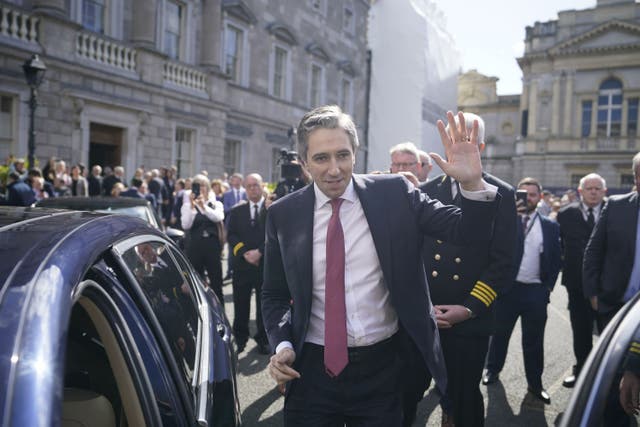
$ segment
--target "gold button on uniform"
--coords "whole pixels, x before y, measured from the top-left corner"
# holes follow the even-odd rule
[[[434,278],[438,276],[438,272],[437,271],[433,271],[432,273],[432,277],[434,277]]]
[[[439,261],[441,258],[440,254],[435,254],[434,259],[437,261]]]
[[[461,262],[461,258],[457,257],[455,258],[455,262],[459,264]]]
[[[453,276],[453,280],[455,281],[459,280],[459,276],[457,274]]]

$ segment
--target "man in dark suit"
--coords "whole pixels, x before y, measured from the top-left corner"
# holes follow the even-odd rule
[[[538,181],[532,178],[524,178],[518,185],[518,190],[526,190],[527,194],[526,206],[522,203],[517,204],[520,215],[521,225],[516,227],[518,238],[515,261],[517,272],[514,285],[504,293],[496,302],[496,331],[490,342],[486,373],[482,383],[486,385],[496,381],[506,359],[510,337],[517,320],[521,317],[522,342],[525,370],[529,393],[546,404],[551,404],[550,396],[542,386],[542,375],[544,367],[544,334],[547,317],[547,305],[561,267],[561,255],[560,232],[558,224],[535,211],[541,196],[542,188]]]
[[[429,281],[431,296],[435,308],[448,378],[447,397],[451,404],[451,413],[447,414],[443,411],[443,419],[455,425],[468,426],[484,426],[484,400],[479,387],[489,343],[489,337],[494,331],[494,301],[513,284],[513,267],[516,244],[516,220],[515,196],[513,186],[485,172],[481,175],[485,181],[496,186],[501,197],[501,203],[495,218],[491,241],[487,247],[460,246],[429,237],[424,238],[423,259]],[[457,182],[446,175],[440,175],[421,185],[420,189],[431,197],[445,204],[461,205],[461,197]],[[468,126],[476,120],[479,124],[478,139],[480,152],[484,150],[484,121],[475,114],[463,113]]]
[[[249,338],[249,319],[252,290],[256,292],[256,325],[257,331],[254,337],[258,345],[258,351],[264,355],[270,352],[262,319],[261,306],[261,292],[263,276],[263,260],[265,232],[265,222],[266,210],[264,205],[263,188],[263,182],[261,176],[257,174],[249,174],[245,180],[245,187],[249,202],[240,204],[231,209],[228,220],[228,231],[227,238],[232,252],[233,276],[233,286],[234,315],[233,328],[239,353],[243,351]]]
[[[569,204],[560,210],[557,216],[557,220],[560,226],[564,263],[562,277],[562,284],[566,287],[568,296],[568,305],[573,338],[573,348],[576,359],[572,374],[562,382],[565,387],[572,388],[581,369],[592,348],[592,334],[595,315],[588,299],[584,297],[582,278],[583,255],[589,238],[603,206],[603,199],[606,193],[606,182],[600,175],[592,173],[581,178],[578,189],[580,196],[580,201]]]
[[[603,209],[602,213],[595,226],[585,252],[583,267],[583,288],[585,297],[589,298],[593,309],[597,312],[596,316],[599,330],[602,331],[624,303],[633,297],[640,289],[640,232],[638,232],[638,215],[639,201],[637,188],[640,188],[640,152],[634,156],[632,163],[636,186],[636,190],[624,195],[611,196]]]
[[[463,194],[462,209],[431,200],[399,175],[352,175],[358,141],[354,122],[336,106],[324,106],[307,113],[300,122],[297,133],[301,161],[314,180],[313,184],[276,201],[268,210],[262,309],[268,337],[275,352],[267,369],[280,386],[287,383],[284,416],[286,425],[336,425],[398,426],[402,424],[401,379],[408,374],[402,358],[417,351],[443,393],[446,389],[446,373],[420,251],[424,233],[463,244],[485,245],[490,238],[493,217],[499,202],[496,188],[481,180],[482,169],[477,143],[477,124],[469,137],[462,116],[460,127],[455,125],[453,114],[449,112],[450,134],[439,120],[438,128],[450,162],[431,154],[440,167],[461,182]]]
[[[244,178],[242,174],[238,173],[234,173],[229,180],[230,185],[230,189],[223,194],[223,201],[224,212],[227,216],[232,207],[233,207],[242,201],[247,200],[247,195],[245,190],[242,186],[243,180]]]
[[[106,196],[112,196],[111,192],[113,187],[116,183],[124,183],[124,168],[121,166],[116,166],[113,170],[113,174],[105,177],[102,182],[102,194]]]
[[[2,204],[13,206],[29,206],[36,202],[35,194],[30,186],[23,181],[18,173],[14,171],[9,172],[7,190],[7,200]]]

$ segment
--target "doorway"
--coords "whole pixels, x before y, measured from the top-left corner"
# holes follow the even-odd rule
[[[122,149],[124,133],[124,129],[122,128],[96,123],[90,123],[89,148],[89,165],[90,169],[94,165],[99,165],[104,168],[108,166],[113,169],[114,167],[122,164]]]

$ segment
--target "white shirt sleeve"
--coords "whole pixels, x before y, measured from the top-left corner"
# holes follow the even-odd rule
[[[489,202],[495,200],[498,188],[493,185],[488,183],[483,179],[482,181],[485,189],[476,191],[466,191],[460,186],[461,195],[466,198],[470,200],[479,201],[485,201]]]
[[[293,346],[291,342],[287,341],[281,341],[283,342],[279,343],[277,347],[275,352],[276,354],[281,350],[285,348],[289,348],[293,350]]]

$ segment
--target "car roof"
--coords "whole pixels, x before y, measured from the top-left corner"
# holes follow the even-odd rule
[[[70,197],[54,197],[42,199],[35,204],[39,207],[45,207],[62,208],[80,210],[88,210],[105,209],[117,207],[149,206],[150,202],[146,199],[129,197],[119,197],[101,196],[91,197],[74,196]]]

